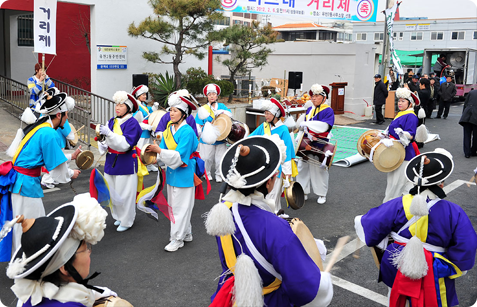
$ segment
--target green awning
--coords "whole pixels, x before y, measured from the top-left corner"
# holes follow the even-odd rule
[[[414,66],[418,67],[422,66],[424,50],[415,50],[411,51],[401,50],[396,50],[396,52],[403,66]],[[431,64],[432,63],[436,63],[438,54],[434,54],[432,58]],[[379,57],[379,63],[381,63],[381,54]]]

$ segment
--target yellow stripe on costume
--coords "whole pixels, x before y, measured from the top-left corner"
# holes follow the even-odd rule
[[[292,159],[291,162],[291,166],[292,172],[291,177],[295,177],[299,174],[295,160],[296,159]]]
[[[17,149],[15,154],[12,160],[12,163],[15,164],[15,162],[18,157],[18,156],[25,145],[34,134],[40,129],[46,127],[53,127],[47,122],[46,122],[39,125],[30,131],[22,140],[18,148]]]
[[[316,109],[316,107],[313,107],[310,111],[306,117],[306,121],[308,121],[315,116],[320,112],[325,109],[330,108],[330,106],[324,103],[320,105],[317,113],[315,115],[314,113]]]
[[[410,108],[412,109],[410,109],[403,111],[398,112],[398,113],[395,117],[394,119],[396,119],[400,117],[408,114],[412,114],[416,116],[416,117],[418,116],[414,113],[414,109]]]
[[[412,236],[417,236],[422,242],[426,242],[428,233],[428,220],[429,220],[428,216],[422,216],[418,221],[409,226],[409,230]],[[402,197],[403,206],[406,216],[406,217],[409,221],[413,216],[410,212],[410,207],[412,202],[413,196],[409,194],[406,195]],[[417,222],[417,234],[416,231],[416,224]]]
[[[172,121],[168,121],[170,122],[167,125],[167,127],[163,134],[163,137],[167,147],[170,150],[175,150],[177,146],[177,144],[173,136],[171,129]]]
[[[148,115],[150,114],[149,109],[148,111],[147,107],[143,106],[141,102],[139,102],[138,105],[141,109],[145,111]]]
[[[448,305],[446,293],[445,278],[443,277],[444,278],[439,278],[438,283],[439,281],[439,292],[440,294],[442,307],[448,307]],[[448,278],[453,279],[462,276],[462,272],[457,266],[440,254],[438,253],[433,253],[433,257],[436,258],[440,259],[448,263],[453,266],[456,272],[457,273],[451,276],[448,276]]]
[[[31,84],[28,84],[28,89],[30,89],[36,86],[37,85],[33,83],[29,83]]]
[[[227,266],[232,273],[235,274],[235,267],[237,260],[237,258],[233,244],[231,235],[227,235],[220,237],[222,248],[224,256]],[[277,277],[269,286],[263,287],[262,291],[262,295],[268,294],[278,289],[281,285],[281,280],[280,281]],[[223,203],[230,209],[234,203],[229,202]]]
[[[268,122],[264,122],[264,131],[265,135],[271,136],[271,128],[269,123]]]
[[[143,164],[136,150],[136,146],[134,146],[132,150],[136,152],[136,156],[138,163],[138,170],[137,174],[138,178],[137,188],[137,192],[141,192],[143,189],[143,177],[149,174],[147,170],[147,167]],[[114,119],[113,132],[117,134],[122,136],[123,134],[122,130],[119,123],[117,119]]]
[[[214,119],[215,119],[215,114],[209,105],[210,104],[206,104],[202,106],[204,107],[203,108],[207,110],[210,116]]]

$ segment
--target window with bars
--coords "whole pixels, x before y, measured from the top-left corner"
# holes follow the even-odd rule
[[[473,39],[476,40],[477,40],[477,31],[474,31],[473,34]]]
[[[397,40],[397,39],[401,41],[403,40],[403,32],[394,32],[393,35],[393,40]]]
[[[29,14],[25,15],[21,15],[17,17],[18,39],[18,46],[34,46],[33,31],[33,14]]]

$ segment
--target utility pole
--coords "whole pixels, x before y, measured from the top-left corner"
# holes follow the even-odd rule
[[[383,47],[381,65],[379,71],[379,72],[384,80],[384,75],[386,74],[386,70],[388,59],[388,55],[387,57],[388,51],[388,40],[389,40],[387,32],[387,28],[386,15],[384,10],[383,13],[385,15],[384,24]],[[391,1],[393,0],[386,0],[386,5],[385,10],[391,7]]]

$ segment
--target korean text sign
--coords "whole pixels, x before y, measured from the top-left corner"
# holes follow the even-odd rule
[[[57,0],[34,0],[34,52],[39,53],[52,54],[56,54],[56,31],[57,9]]]
[[[100,45],[97,45],[97,69],[127,69],[127,46]]]
[[[226,11],[249,13],[268,14],[301,16],[306,19],[314,18],[314,17],[335,19],[342,20],[376,22],[378,0],[221,0],[222,7]]]

